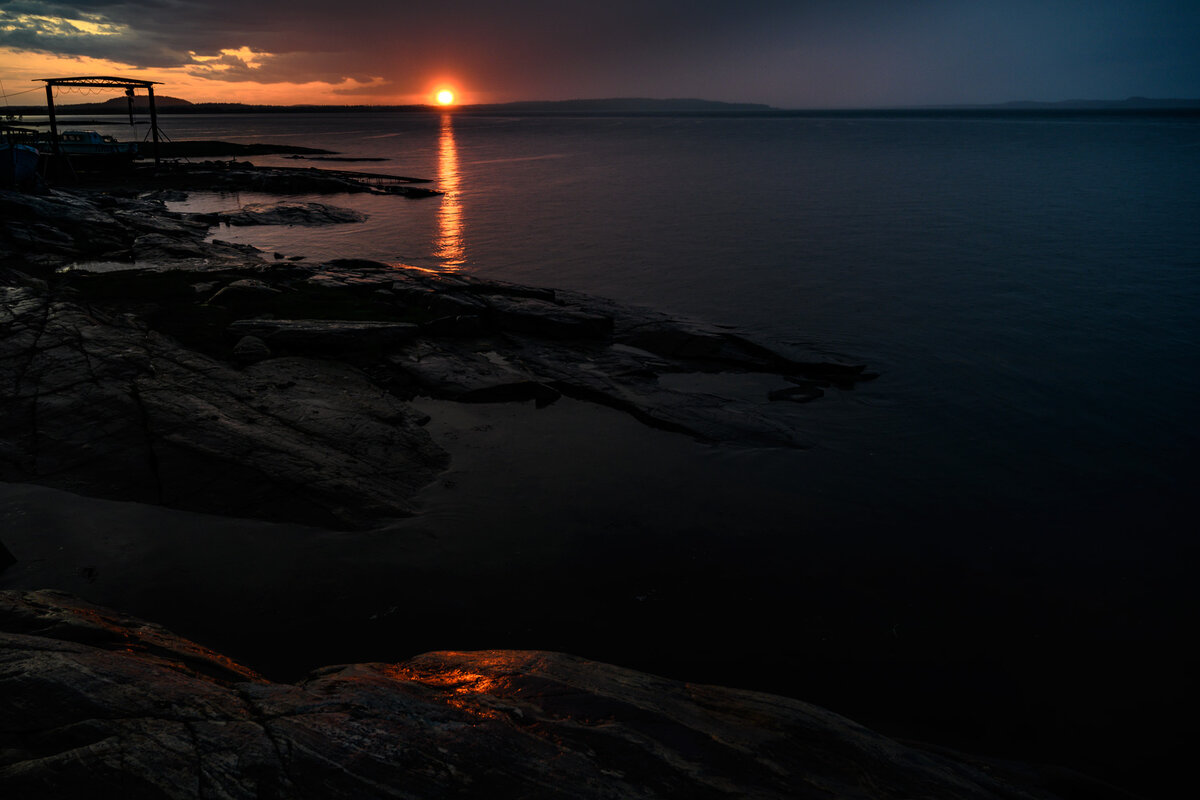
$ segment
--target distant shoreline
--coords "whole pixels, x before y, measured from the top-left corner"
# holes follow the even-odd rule
[[[1154,109],[1007,109],[988,108],[841,110],[790,110],[774,109],[762,112],[705,112],[562,111],[554,112],[485,110],[481,108],[462,108],[451,111],[433,108],[401,109],[382,107],[361,108],[327,107],[268,107],[213,111],[209,110],[160,112],[160,117],[195,116],[285,115],[292,114],[419,113],[438,115],[449,113],[462,118],[515,117],[538,119],[605,118],[771,120],[795,119],[896,120],[1088,120],[1153,119],[1200,120],[1200,108]],[[125,114],[98,114],[92,111],[58,113],[59,127],[128,124]],[[25,112],[31,119],[17,119],[9,123],[21,127],[47,127],[45,109]],[[86,114],[84,119],[72,119],[72,113]]]
[[[778,108],[763,104],[725,102],[689,99],[656,100],[643,98],[549,101],[524,101],[507,103],[462,105],[447,108],[424,104],[396,105],[272,105],[233,103],[193,103],[178,98],[162,97],[155,106],[159,115],[189,114],[406,113],[452,113],[458,115],[574,116],[710,116],[757,117],[970,116],[1029,116],[1044,115],[1067,116],[1104,116],[1189,115],[1200,114],[1200,98],[1128,98],[1124,100],[1071,100],[1054,102],[1018,101],[990,104],[955,104],[849,108]],[[57,106],[57,113],[126,117],[129,111],[122,97],[111,101]],[[8,107],[7,114],[17,116],[45,116],[45,105]],[[135,113],[148,113],[143,99],[135,109]]]

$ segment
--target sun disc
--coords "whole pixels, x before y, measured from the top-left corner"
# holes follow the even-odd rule
[[[455,98],[453,92],[446,90],[440,90],[436,96],[437,102],[442,105],[449,105],[453,103]]]

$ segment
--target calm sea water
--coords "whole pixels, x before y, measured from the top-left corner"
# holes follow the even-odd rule
[[[853,462],[859,497],[889,496],[911,508],[1064,510],[1142,493],[1168,495],[1194,486],[1200,344],[1200,126],[1196,118],[1060,117],[507,118],[401,114],[168,118],[173,137],[298,143],[386,161],[331,166],[433,178],[447,196],[423,201],[347,196],[332,200],[372,214],[366,225],[324,229],[223,229],[214,235],[314,257],[359,256],[590,292],[741,328],[784,349],[799,347],[869,364],[885,376],[869,389],[812,407],[797,423],[811,428],[813,444]],[[221,206],[260,198],[242,196],[195,200]],[[841,486],[844,477],[836,472],[822,479]],[[311,164],[268,157],[263,163]]]
[[[170,138],[283,142],[390,160],[337,165],[263,157],[258,163],[325,166],[431,178],[447,195],[425,201],[366,196],[312,198],[365,210],[369,222],[327,229],[221,229],[214,236],[314,258],[357,256],[588,292],[737,327],[783,350],[868,363],[881,379],[788,412],[813,446],[800,452],[704,446],[566,401],[536,413],[531,407],[458,408],[428,401],[434,430],[455,454],[455,470],[427,496],[428,514],[411,524],[438,537],[442,561],[359,541],[322,585],[329,601],[305,606],[311,615],[351,599],[404,622],[339,638],[311,659],[391,657],[434,647],[526,646],[565,650],[686,677],[788,692],[893,730],[998,752],[1045,756],[1130,779],[1113,765],[1113,748],[1138,751],[1129,774],[1169,752],[1134,735],[1187,684],[1183,642],[1196,623],[1192,506],[1200,428],[1200,122],[1194,117],[890,116],[742,118],[487,117],[380,113],[165,118]],[[197,195],[182,207],[212,210],[266,197]],[[713,378],[713,391],[760,392],[753,379]]]

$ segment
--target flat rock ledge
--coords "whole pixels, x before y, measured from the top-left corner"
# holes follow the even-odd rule
[[[244,205],[237,212],[225,212],[216,214],[217,219],[224,224],[235,226],[275,225],[290,225],[315,226],[361,222],[366,219],[366,214],[349,209],[315,202],[278,201],[273,203],[253,203]]]
[[[296,684],[273,683],[234,661],[157,626],[54,591],[3,591],[0,598],[0,795],[8,798],[201,798],[252,799],[475,798],[930,798],[1030,800],[1068,797],[1045,788],[1048,780],[1071,786],[1070,775],[932,751],[896,742],[816,706],[780,696],[675,681],[562,654],[532,651],[434,652],[400,663],[370,663],[323,667]]]
[[[169,213],[161,200],[81,190],[36,197],[0,190],[0,480],[31,482],[96,496],[158,504],[203,512],[354,528],[413,513],[415,494],[448,466],[447,456],[421,426],[428,420],[408,403],[419,396],[464,402],[532,401],[542,407],[564,396],[617,409],[650,426],[711,442],[784,447],[804,447],[795,405],[874,377],[861,366],[794,360],[726,330],[584,295],[360,260],[337,260],[322,264],[268,261],[254,248],[204,240],[216,219]],[[772,385],[755,395],[693,390],[670,377],[748,373]],[[326,217],[330,207],[283,204],[263,218],[287,224],[297,214]]]

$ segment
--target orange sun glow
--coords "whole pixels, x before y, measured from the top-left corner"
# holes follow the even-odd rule
[[[453,104],[455,97],[453,92],[449,90],[440,90],[436,96],[437,102],[441,105],[448,105]]]

